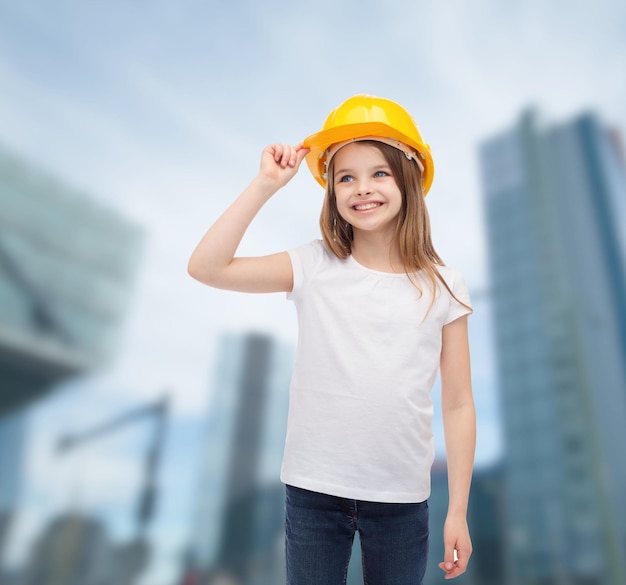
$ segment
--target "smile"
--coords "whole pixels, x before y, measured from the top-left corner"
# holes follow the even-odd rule
[[[376,208],[382,205],[382,203],[378,202],[369,202],[371,203],[366,203],[358,205],[354,205],[353,208],[354,209],[358,211],[363,211]]]

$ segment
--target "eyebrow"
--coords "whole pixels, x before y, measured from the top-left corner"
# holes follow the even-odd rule
[[[391,170],[390,166],[387,164],[380,164],[382,165],[376,165],[369,170],[373,171],[386,170]],[[349,173],[355,172],[352,169],[348,168],[342,168],[344,169],[339,169],[335,170],[335,175]]]

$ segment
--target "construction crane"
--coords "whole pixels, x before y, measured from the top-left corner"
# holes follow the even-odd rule
[[[145,536],[147,528],[154,514],[157,500],[157,486],[156,481],[164,439],[167,417],[169,409],[169,397],[165,396],[156,402],[134,409],[96,427],[79,433],[63,436],[58,443],[58,450],[62,454],[112,433],[127,425],[146,418],[154,418],[155,424],[151,442],[145,458],[144,479],[136,509],[136,537],[120,548],[120,557],[116,564],[117,573],[114,581],[115,585],[121,585],[125,583],[132,583],[145,567],[149,556],[149,546]]]
[[[155,509],[157,493],[156,476],[160,460],[166,421],[169,407],[169,398],[165,396],[154,403],[135,409],[97,427],[87,431],[73,435],[68,435],[60,439],[58,445],[59,452],[63,453],[115,431],[128,424],[147,417],[153,417],[156,421],[153,438],[145,459],[144,482],[143,488],[139,498],[136,512],[137,528],[137,536],[143,536]]]

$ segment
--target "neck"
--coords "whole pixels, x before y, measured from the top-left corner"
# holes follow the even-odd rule
[[[399,273],[404,272],[404,267],[401,260],[397,245],[394,240],[394,234],[364,232],[357,230],[353,230],[352,255],[356,261],[365,266],[372,269],[384,272]]]

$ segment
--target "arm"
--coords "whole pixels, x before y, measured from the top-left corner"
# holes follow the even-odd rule
[[[275,144],[264,149],[261,158],[261,167],[258,174],[243,192],[205,234],[194,251],[189,261],[188,272],[196,280],[213,287],[244,292],[289,292],[293,285],[293,277],[291,264],[287,252],[252,258],[235,258],[236,251],[249,225],[263,205],[296,174],[302,161],[309,151],[301,145],[293,146]]]
[[[472,551],[472,547],[466,518],[474,457],[476,437],[475,411],[472,393],[467,322],[467,314],[444,326],[440,367],[441,368],[442,409],[448,468],[449,503],[447,516],[444,527],[444,562],[438,565],[446,572],[446,579],[454,578],[465,572]]]

